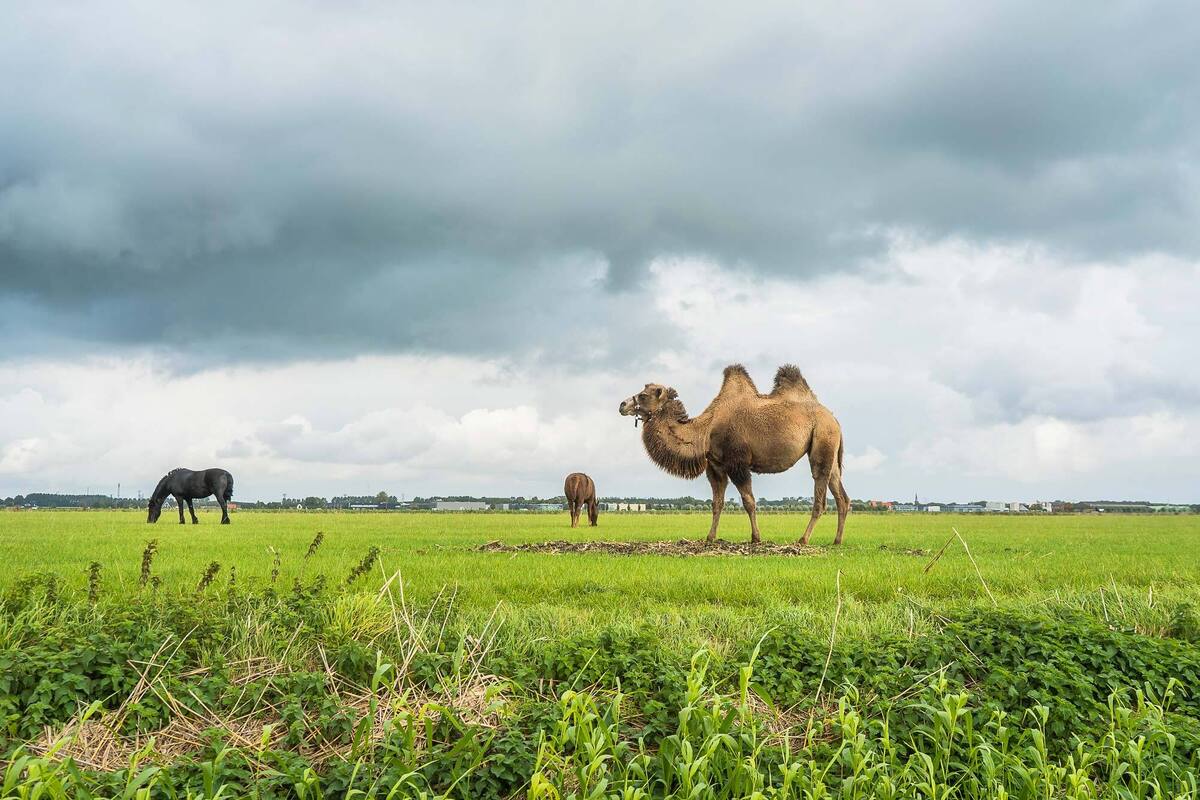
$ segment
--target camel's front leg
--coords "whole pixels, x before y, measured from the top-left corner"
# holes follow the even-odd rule
[[[748,472],[743,476],[738,474],[738,479],[734,483],[740,494],[743,506],[749,518],[751,527],[752,544],[760,544],[760,535],[756,515],[756,503],[752,488],[752,481]]]
[[[706,474],[712,488],[713,497],[712,502],[712,522],[707,541],[711,542],[716,539],[719,522],[724,503],[725,492],[729,481],[728,476],[710,462],[706,468]]]

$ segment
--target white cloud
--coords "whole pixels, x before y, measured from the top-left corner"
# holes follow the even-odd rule
[[[619,315],[593,329],[596,342],[625,335],[629,317],[656,317],[670,341],[635,341],[636,361],[602,369],[587,355],[575,365],[462,357],[379,356],[174,373],[152,357],[79,361],[17,360],[0,372],[0,492],[95,489],[104,482],[147,488],[169,467],[223,465],[236,472],[241,497],[344,492],[556,494],[567,471],[591,472],[603,493],[706,496],[705,481],[683,482],[659,472],[643,454],[637,430],[616,412],[616,403],[649,380],[674,385],[693,412],[702,409],[718,388],[721,366],[742,360],[764,388],[781,362],[797,362],[846,431],[846,486],[855,497],[934,496],[956,499],[1036,495],[1194,498],[1194,467],[1200,435],[1200,376],[1182,366],[1200,339],[1200,323],[1189,311],[1200,304],[1197,266],[1158,257],[1127,264],[1069,264],[1038,248],[978,247],[955,241],[931,243],[896,235],[889,257],[865,272],[802,282],[758,277],[702,260],[666,259],[654,263],[649,283],[622,296]],[[786,474],[755,477],[756,491],[767,496],[809,494],[812,483],[804,464]]]
[[[887,456],[876,447],[869,446],[860,454],[849,453],[845,455],[844,467],[847,474],[858,474],[876,472],[887,459]]]

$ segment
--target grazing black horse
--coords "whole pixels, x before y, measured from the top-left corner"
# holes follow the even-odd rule
[[[232,498],[233,488],[233,477],[228,471],[218,468],[195,471],[183,468],[176,468],[165,475],[158,483],[149,501],[148,512],[148,523],[155,523],[160,516],[163,503],[168,495],[174,496],[179,510],[179,523],[185,524],[183,506],[185,501],[193,523],[197,525],[198,521],[191,500],[215,495],[222,512],[221,524],[231,524],[226,503]]]

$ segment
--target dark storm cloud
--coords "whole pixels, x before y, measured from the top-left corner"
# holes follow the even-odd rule
[[[9,340],[44,346],[47,334],[251,358],[405,349],[490,353],[538,348],[566,358],[583,344],[618,358],[635,351],[637,335],[669,335],[621,303],[654,256],[693,253],[750,269],[802,276],[846,268],[879,251],[892,228],[986,240],[1032,240],[1075,256],[1119,259],[1153,250],[1193,257],[1200,251],[1197,157],[1200,15],[1184,3],[878,7],[817,12],[799,3],[739,11],[725,5],[581,10],[555,5],[503,6],[470,12],[379,4],[259,7],[225,6],[25,7],[0,10],[0,278],[6,304],[30,309],[0,323]],[[631,312],[615,327],[608,320],[614,308]]]

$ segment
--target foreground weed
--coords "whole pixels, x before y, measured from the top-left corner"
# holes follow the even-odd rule
[[[99,598],[101,565],[98,561],[92,561],[89,566],[88,571],[88,600],[90,604],[95,605]]]
[[[314,538],[310,543],[304,557],[304,561],[306,562],[317,553],[324,540],[324,532],[318,531]]]
[[[202,593],[214,580],[221,568],[219,562],[213,561],[209,563],[196,587],[196,593]]]
[[[347,587],[363,576],[370,572],[372,567],[379,556],[380,550],[378,546],[372,545],[364,557],[349,573],[345,581]]]
[[[139,583],[142,587],[146,586],[151,577],[151,571],[154,558],[157,551],[158,545],[157,539],[152,539],[147,542],[142,554],[140,577]]]

